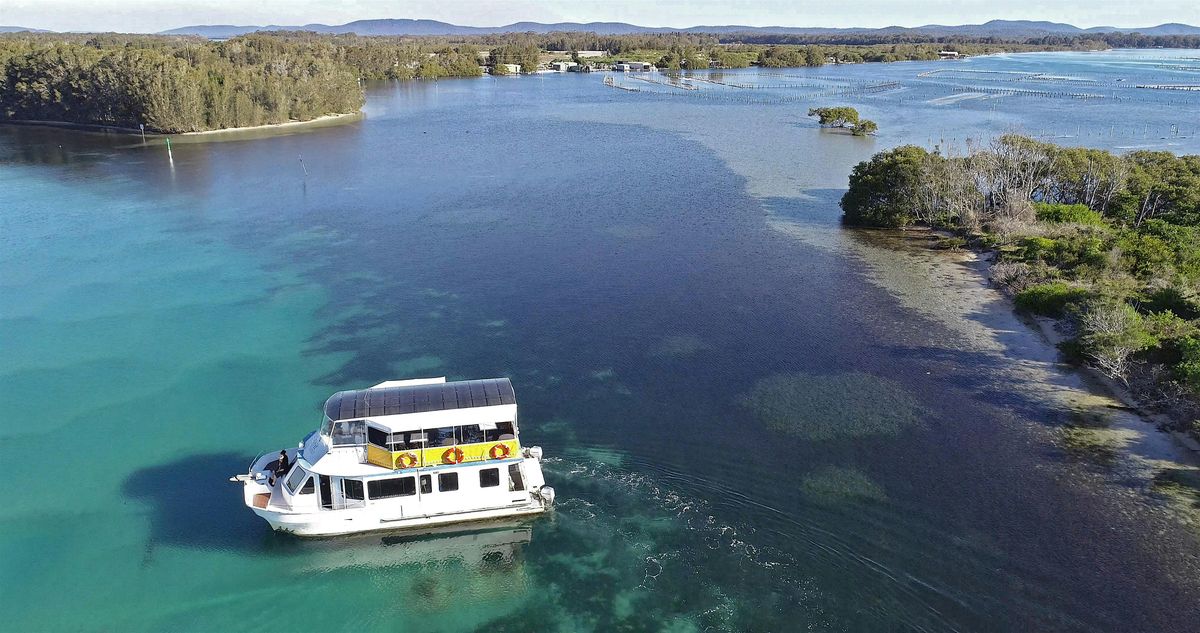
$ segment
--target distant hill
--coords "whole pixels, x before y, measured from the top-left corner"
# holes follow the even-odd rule
[[[1069,24],[1043,21],[1011,20],[993,20],[982,24],[953,26],[933,24],[915,27],[892,26],[880,28],[842,28],[724,25],[704,25],[684,28],[648,27],[619,22],[561,23],[519,22],[503,26],[491,27],[462,26],[433,20],[399,19],[374,19],[355,21],[340,25],[311,24],[283,26],[196,25],[167,30],[163,34],[186,34],[217,38],[225,38],[257,31],[302,30],[323,33],[356,33],[362,35],[481,35],[516,32],[590,32],[613,35],[680,32],[727,34],[735,33],[809,35],[879,34],[923,34],[932,36],[996,37],[1019,38],[1053,35],[1078,35],[1090,33],[1136,32],[1148,35],[1200,35],[1200,27],[1174,23],[1140,28],[1102,26],[1084,29]]]
[[[44,30],[17,26],[6,26],[0,25],[0,33],[32,32],[49,32]]]

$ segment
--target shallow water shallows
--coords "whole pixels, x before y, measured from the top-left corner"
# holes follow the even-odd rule
[[[1170,124],[1160,94],[1117,102],[997,96],[969,73],[916,83],[916,74],[948,67],[930,63],[724,74],[722,81],[775,82],[761,94],[801,94],[786,83],[912,81],[904,91],[844,95],[884,130],[874,141],[824,134],[804,118],[805,100],[737,101],[614,91],[594,76],[570,75],[373,85],[362,121],[300,133],[176,146],[172,163],[158,147],[119,137],[0,126],[0,397],[12,414],[0,422],[0,457],[16,493],[0,509],[0,603],[13,630],[223,630],[286,626],[328,630],[660,630],[1189,631],[1200,617],[1200,541],[1178,508],[1193,502],[1195,476],[1133,418],[1097,414],[1105,401],[983,287],[973,262],[937,262],[897,249],[880,236],[840,229],[836,204],[850,166],[882,146],[1005,131],[1016,125],[1113,127],[1111,133],[1063,141],[1113,147],[1129,141],[1192,152],[1196,138],[1106,126],[1112,117],[1137,117],[1156,130]],[[521,401],[525,442],[544,445],[561,506],[545,519],[447,538],[298,541],[272,534],[243,508],[228,478],[258,453],[297,441],[317,424],[319,403],[333,391],[429,372],[459,378],[511,375]],[[1140,52],[988,58],[956,64],[955,69],[1036,69],[1048,76],[1140,77],[1165,72]]]
[[[920,423],[920,404],[898,383],[859,372],[829,376],[797,374],[780,374],[761,379],[742,400],[743,404],[754,412],[759,421],[772,429],[809,440],[828,440],[852,438],[874,435],[895,436],[907,427]]]

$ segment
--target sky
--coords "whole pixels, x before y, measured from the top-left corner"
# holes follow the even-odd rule
[[[1079,26],[1145,27],[1171,21],[1200,25],[1200,0],[854,0],[845,4],[799,0],[439,0],[0,0],[0,25],[58,30],[91,31],[154,32],[187,25],[209,24],[269,25],[340,24],[359,19],[384,18],[432,19],[469,26],[498,26],[518,21],[561,22],[619,21],[646,26],[683,27],[701,25],[868,27],[980,23],[992,19],[1026,19],[1065,22]]]

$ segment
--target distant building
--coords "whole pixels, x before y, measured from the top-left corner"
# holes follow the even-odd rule
[[[589,73],[593,71],[593,66],[589,64],[576,64],[568,68],[568,72],[580,72]]]
[[[607,56],[608,52],[603,50],[597,51],[588,51],[576,51],[576,56],[582,59],[585,58],[598,58]]]
[[[506,64],[499,64],[504,67],[508,74],[519,74],[522,68],[520,64],[514,64],[504,63]]]
[[[646,72],[655,70],[655,66],[647,62],[619,61],[612,66],[612,70],[616,71],[631,72]]]
[[[960,53],[956,51],[939,51],[938,54],[940,59],[956,59],[960,57]]]
[[[557,72],[568,72],[570,71],[575,67],[580,65],[575,62],[569,62],[557,61],[550,64],[550,69]]]

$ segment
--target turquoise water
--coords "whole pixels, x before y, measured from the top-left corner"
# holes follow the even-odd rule
[[[0,507],[0,603],[10,630],[246,630],[282,626],[315,630],[1189,631],[1200,616],[1200,545],[1194,528],[1138,475],[1059,441],[1079,412],[1045,393],[1080,388],[1080,377],[1053,364],[1054,352],[998,307],[947,317],[920,300],[929,274],[864,234],[838,228],[836,201],[851,165],[885,146],[1043,128],[1087,145],[1199,151],[1193,134],[1174,120],[1195,117],[1200,96],[1115,86],[1187,75],[1190,51],[1013,56],[946,64],[906,64],[723,74],[749,87],[614,89],[581,74],[377,85],[370,88],[365,120],[335,127],[217,142],[176,142],[170,160],[163,146],[122,137],[0,126],[0,402],[0,460],[10,475],[7,502]],[[511,375],[522,406],[524,441],[544,445],[560,506],[539,521],[456,536],[301,541],[273,534],[241,505],[239,489],[225,480],[257,454],[297,441],[318,424],[318,406],[329,393],[394,378],[443,374],[453,378]],[[1110,99],[1019,95],[958,99],[996,86],[961,70],[1038,72],[1104,82]],[[876,140],[820,132],[802,113],[832,98],[858,106],[884,130]],[[918,74],[956,68],[954,82]],[[1023,379],[1036,364],[1046,392]],[[1113,119],[1142,121],[1121,135]],[[871,93],[861,86],[887,82],[900,87]],[[831,98],[827,84],[854,86]],[[895,281],[909,269],[917,284]]]

